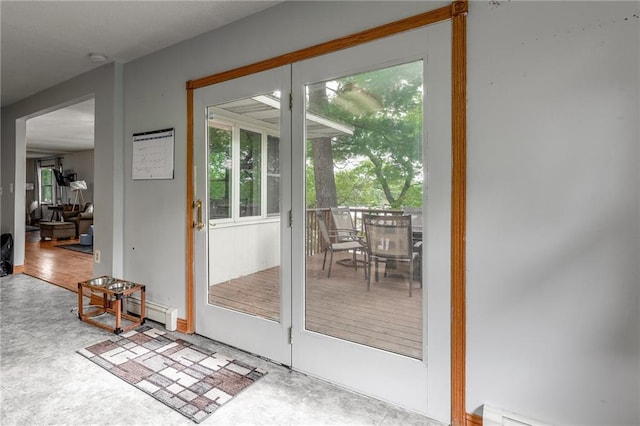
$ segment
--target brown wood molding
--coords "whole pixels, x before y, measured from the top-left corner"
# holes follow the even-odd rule
[[[13,268],[13,274],[20,274],[25,272],[25,265],[14,265]]]
[[[461,14],[466,14],[468,11],[468,1],[466,0],[459,0],[461,1],[456,1],[452,3],[451,8],[451,13],[454,17]]]
[[[446,6],[434,10],[386,24],[326,42],[244,66],[216,74],[189,81],[186,83],[188,89],[196,89],[248,75],[253,74],[296,62],[341,50],[371,41],[452,18],[453,7]]]
[[[483,421],[482,416],[470,413],[466,413],[466,426],[481,426],[483,425]]]
[[[452,50],[452,184],[451,239],[451,306],[452,310],[451,331],[451,425],[460,426],[465,425],[466,405],[465,397],[466,381],[466,280],[465,272],[466,268],[466,107],[467,100],[466,91],[466,13],[458,13],[453,17]],[[453,4],[456,10],[466,10],[466,2],[458,2]],[[461,3],[465,3],[464,7],[459,7]]]
[[[187,166],[186,175],[187,184],[186,201],[187,212],[186,219],[186,316],[186,320],[184,326],[185,333],[193,333],[195,330],[194,305],[194,269],[195,265],[194,248],[194,231],[192,218],[193,214],[194,190],[193,183],[194,175],[193,166],[194,162],[193,131],[194,120],[193,109],[193,101],[194,97],[193,88],[187,89],[187,123],[186,168]],[[181,320],[178,320],[179,325]]]

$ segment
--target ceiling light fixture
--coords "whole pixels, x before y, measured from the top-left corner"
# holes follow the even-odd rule
[[[87,56],[94,62],[103,62],[107,60],[107,56],[105,54],[99,53],[91,53]]]

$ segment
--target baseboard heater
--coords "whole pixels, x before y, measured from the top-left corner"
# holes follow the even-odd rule
[[[505,410],[490,406],[485,404],[483,407],[482,426],[551,426],[550,424],[541,422],[518,414],[509,412]]]
[[[171,308],[146,300],[146,318],[164,324],[166,329],[170,331],[175,331],[177,328],[177,308]],[[137,315],[140,315],[140,300],[133,297],[127,297],[126,310]]]

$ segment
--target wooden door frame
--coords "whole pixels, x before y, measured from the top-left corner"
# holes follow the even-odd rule
[[[461,426],[465,424],[466,371],[465,367],[466,345],[466,248],[465,244],[466,226],[466,62],[466,16],[468,12],[468,0],[454,2],[447,6],[289,53],[241,67],[186,82],[187,98],[186,211],[186,319],[178,319],[178,331],[193,334],[195,325],[194,300],[194,233],[193,211],[194,205],[193,188],[193,137],[194,113],[193,109],[194,91],[207,86],[334,52],[378,39],[443,21],[452,20],[452,148],[451,251],[451,425]]]

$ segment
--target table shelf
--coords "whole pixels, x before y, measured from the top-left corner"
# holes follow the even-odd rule
[[[146,286],[141,284],[106,276],[102,276],[78,283],[78,316],[80,320],[115,333],[117,335],[129,331],[142,325],[145,321],[146,291]],[[127,297],[137,292],[140,292],[140,315],[131,314],[122,312],[123,306],[122,302],[124,297]],[[83,289],[88,289],[92,292],[102,294],[102,305],[84,312],[83,293]],[[105,313],[113,315],[115,323],[113,327],[108,324],[94,320],[94,317]],[[132,323],[123,327],[122,322],[123,318]]]

